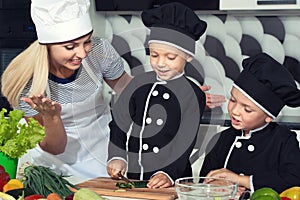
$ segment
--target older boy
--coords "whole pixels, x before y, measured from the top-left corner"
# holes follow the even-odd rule
[[[180,177],[191,176],[192,172],[191,166],[189,158],[195,143],[200,124],[200,120],[205,107],[205,94],[201,91],[197,85],[187,78],[184,74],[185,64],[193,59],[195,51],[195,43],[205,31],[207,26],[205,22],[199,19],[197,15],[189,8],[179,3],[170,3],[154,9],[147,10],[142,13],[142,19],[144,24],[150,28],[149,49],[150,47],[150,61],[153,71],[135,77],[127,87],[119,98],[112,111],[113,116],[113,120],[110,124],[111,132],[109,150],[109,160],[107,168],[109,174],[113,177],[118,178],[120,171],[123,175],[127,170],[127,177],[134,179],[149,180],[148,187],[153,188],[164,187],[168,187],[174,184],[174,180]],[[129,128],[128,150],[126,149],[127,135]]]

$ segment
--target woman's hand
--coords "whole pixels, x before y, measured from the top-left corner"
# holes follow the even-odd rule
[[[21,98],[21,100],[29,104],[32,108],[38,112],[43,116],[47,115],[50,116],[60,115],[61,111],[61,106],[60,104],[45,97],[41,94],[37,95],[32,95],[28,97],[25,97]]]
[[[40,147],[45,151],[52,154],[57,155],[63,153],[65,149],[67,142],[67,136],[65,130],[64,125],[61,118],[61,105],[57,102],[51,100],[45,97],[41,94],[37,95],[32,95],[28,97],[22,97],[21,100],[29,104],[32,108],[38,112],[38,113],[34,118],[39,121],[40,124],[45,127],[46,135],[43,141],[39,143]]]
[[[172,182],[166,174],[162,173],[158,173],[154,175],[149,181],[147,186],[150,188],[166,188],[172,186]]]
[[[204,86],[200,86],[200,88],[204,93],[205,91],[206,99],[206,107],[211,109],[217,107],[221,106],[224,102],[226,102],[225,96],[221,95],[207,93],[211,88],[211,86],[205,85]]]
[[[107,171],[108,173],[112,178],[119,179],[119,172],[123,175],[124,175],[127,169],[127,165],[123,160],[117,159],[113,159],[115,160],[111,160],[107,165]]]

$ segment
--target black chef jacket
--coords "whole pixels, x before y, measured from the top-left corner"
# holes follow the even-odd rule
[[[192,170],[189,158],[195,144],[200,124],[200,120],[205,107],[205,94],[198,86],[189,79],[183,75],[172,80],[166,81],[162,81],[158,80],[155,72],[151,71],[136,77],[131,81],[112,108],[113,121],[109,124],[111,129],[108,160],[116,157],[120,157],[128,161],[128,168],[127,177],[134,179],[149,179],[155,172],[162,171],[168,174],[174,180],[180,177],[192,176]],[[128,140],[128,151],[126,151],[126,143]],[[128,137],[127,141],[127,133],[130,129]]]
[[[249,137],[242,137],[242,130],[237,130],[231,127],[221,133],[217,142],[211,151],[206,155],[200,174],[201,176],[205,176],[211,170],[222,168],[226,168],[238,174],[253,175],[253,182],[254,190],[264,187],[271,187],[279,193],[290,187],[300,185],[300,151],[296,133],[289,130],[288,127],[273,122],[269,124],[263,129],[250,133]]]

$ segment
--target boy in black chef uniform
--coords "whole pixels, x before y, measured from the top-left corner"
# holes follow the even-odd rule
[[[192,176],[192,170],[189,158],[195,143],[200,124],[200,120],[205,107],[205,95],[198,86],[184,75],[184,66],[193,59],[195,52],[195,43],[206,30],[207,24],[203,21],[189,8],[179,3],[170,3],[162,6],[142,12],[143,23],[150,28],[149,44],[150,54],[150,61],[153,71],[135,77],[125,89],[112,109],[113,120],[110,124],[111,132],[110,139],[108,163],[107,169],[110,176],[118,178],[118,172],[126,173],[129,179],[149,180],[148,188],[160,188],[172,186],[178,177]],[[129,139],[127,140],[127,131]]]
[[[292,107],[300,106],[300,93],[292,76],[286,68],[264,52],[255,56],[248,58],[243,61],[243,70],[233,85],[231,92],[231,97],[228,104],[228,110],[231,120],[231,127],[221,132],[219,139],[210,152],[206,156],[200,174],[202,176],[213,176],[229,178],[233,180],[237,180],[241,190],[246,189],[253,191],[263,187],[270,187],[280,193],[284,190],[293,186],[300,186],[300,151],[296,133],[292,131],[287,127],[271,121],[273,121],[285,105]]]

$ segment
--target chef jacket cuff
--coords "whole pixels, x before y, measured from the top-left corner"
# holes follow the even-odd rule
[[[254,191],[253,179],[253,175],[251,175],[250,178],[250,188],[252,194]]]
[[[126,164],[127,169],[128,168],[128,164],[127,160],[123,159],[125,158],[119,157],[115,157],[111,158],[108,162],[107,160],[107,164],[113,160],[121,160],[125,162]]]
[[[156,174],[161,173],[165,174],[169,179],[171,182],[173,186],[174,184],[174,182],[172,178],[166,173],[162,171],[159,171],[155,173],[151,176],[151,178],[156,175]]]

